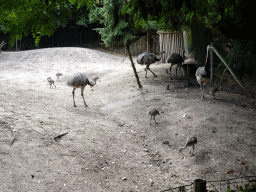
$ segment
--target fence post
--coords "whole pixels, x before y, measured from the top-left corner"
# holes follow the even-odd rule
[[[210,49],[210,64],[211,68],[210,77],[210,83],[212,87],[213,77],[213,51],[214,50]],[[211,46],[213,46],[213,42],[211,42]]]
[[[204,180],[199,179],[195,179],[194,182],[194,192],[206,192],[206,181]]]

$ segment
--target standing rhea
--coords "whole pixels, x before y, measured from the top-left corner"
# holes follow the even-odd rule
[[[183,61],[184,63],[184,59],[180,54],[176,53],[174,53],[168,56],[166,61],[167,63],[171,63],[170,70],[170,77],[171,75],[171,69],[173,65],[177,64],[176,71],[176,80],[177,78],[177,70],[179,66],[181,69],[182,65]]]
[[[206,67],[206,64],[204,67],[200,67],[196,70],[196,74],[195,75],[198,82],[200,86],[202,95],[201,100],[204,100],[204,90],[205,86],[209,80],[209,74],[210,74]]]
[[[89,79],[86,76],[86,75],[79,73],[78,73],[71,75],[67,80],[67,85],[74,88],[72,92],[73,96],[74,107],[78,107],[75,104],[74,95],[75,97],[75,89],[77,88],[81,88],[81,95],[83,99],[85,107],[86,105],[87,107],[83,94],[84,89],[87,84],[91,86],[91,87],[95,85],[97,80],[100,78],[96,76],[94,76]]]
[[[151,109],[148,113],[150,116],[150,126],[151,124],[151,119],[153,118],[156,124],[158,124],[155,119],[156,114],[157,115],[160,115],[158,111],[159,110],[157,110],[155,108]]]
[[[151,64],[161,60],[161,57],[159,58],[156,57],[156,55],[150,52],[143,52],[143,53],[139,55],[137,59],[137,63],[142,65],[146,65],[145,72],[146,70],[145,78],[147,78],[147,70],[150,70],[154,76],[155,77],[156,77],[158,76],[154,74],[149,67],[150,65]],[[166,52],[162,51],[160,53],[160,57],[161,55],[162,54]]]
[[[208,51],[210,47],[208,45],[207,49],[207,53],[206,62],[205,66],[201,67],[200,67],[196,70],[196,74],[195,75],[198,82],[200,86],[202,94],[201,100],[204,100],[204,89],[206,84],[209,80],[210,74],[208,67],[207,68],[208,62],[207,63],[208,55]]]
[[[57,73],[56,76],[57,76],[57,80],[59,80],[59,77],[64,75],[62,74],[64,73]]]
[[[187,139],[187,142],[185,146],[179,149],[179,154],[182,150],[183,149],[184,149],[189,146],[191,146],[190,153],[189,151],[190,156],[193,156],[194,149],[194,145],[197,144],[197,138],[195,137],[191,137]],[[193,151],[191,154],[191,150],[193,149]]]
[[[55,86],[56,89],[56,86],[54,84],[54,81],[50,78],[52,77],[48,77],[47,80],[50,85],[50,89],[52,86],[53,85]]]

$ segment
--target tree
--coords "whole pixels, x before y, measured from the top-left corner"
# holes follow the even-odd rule
[[[0,0],[0,24],[1,28],[3,28],[5,33],[10,32],[11,42],[9,42],[13,45],[15,41],[16,37],[20,40],[23,36],[27,36],[31,32],[35,40],[35,44],[38,44],[42,36],[46,35],[50,36],[54,33],[58,25],[66,26],[65,25],[67,18],[71,17],[72,13],[72,8],[74,5],[79,8],[84,5],[89,5],[94,0],[7,0]]]
[[[180,30],[184,25],[188,25],[192,18],[195,18],[199,20],[203,20],[204,24],[209,28],[213,30],[217,30],[229,38],[245,38],[254,39],[253,31],[251,25],[251,20],[254,16],[253,7],[252,1],[236,0],[237,1],[229,0],[185,0],[181,1],[173,0],[134,0],[130,1],[127,1],[125,8],[135,19],[135,23],[142,18],[147,21],[149,17],[159,23],[163,30]],[[246,30],[247,35],[245,36],[243,35]]]
[[[106,46],[121,46],[125,47],[128,53],[131,63],[137,82],[139,88],[142,88],[135,66],[130,53],[130,49],[129,49],[131,44],[139,39],[139,30],[135,30],[133,18],[127,13],[122,12],[125,1],[121,0],[112,0],[114,1],[105,0],[102,8],[98,7],[94,4],[90,9],[91,9],[90,17],[91,21],[99,20],[99,22],[105,27],[101,28],[95,28],[101,34],[102,40]]]

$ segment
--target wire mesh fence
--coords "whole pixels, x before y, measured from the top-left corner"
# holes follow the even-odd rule
[[[253,188],[255,189],[251,188],[250,183],[252,186],[256,186],[256,176],[246,176],[248,177],[243,177],[230,179],[217,181],[207,181],[207,190],[213,192],[223,192],[228,190],[231,191],[237,191],[239,192],[244,190],[245,192],[246,190],[246,187],[249,187],[247,190],[248,191],[252,192],[256,190],[255,187]]]
[[[243,177],[235,178],[223,180],[215,181],[205,181],[206,184],[206,185],[199,189],[196,185],[196,180],[192,183],[189,185],[180,186],[175,188],[171,188],[161,191],[162,192],[205,192],[203,191],[212,192],[255,192],[256,190],[256,176],[245,176]],[[204,180],[198,180],[200,181],[204,181]]]
[[[194,188],[193,190],[193,183],[189,184],[191,185],[186,185],[174,188],[170,188],[166,190],[160,191],[163,192],[184,192],[182,191],[187,192],[193,192]]]
[[[218,51],[219,55],[215,53],[213,55],[213,66],[214,68],[213,75],[218,78],[221,82],[229,85],[229,91],[232,91],[240,93],[245,93],[251,97],[255,97],[256,93],[256,86],[255,82],[256,68],[255,62],[256,54],[256,44],[250,41],[240,40],[235,40],[231,43],[218,43],[216,42],[212,44],[214,47],[215,51]],[[224,61],[220,59],[220,54],[226,62],[224,65]]]

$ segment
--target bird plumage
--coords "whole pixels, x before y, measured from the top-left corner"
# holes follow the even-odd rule
[[[54,80],[51,79],[51,77],[48,77],[47,80],[50,85],[50,88],[52,88],[54,85],[56,89],[56,86],[54,84]]]
[[[156,77],[158,76],[154,74],[149,67],[150,65],[151,64],[161,60],[161,58],[157,58],[156,55],[150,52],[143,52],[143,53],[139,55],[137,59],[137,63],[142,65],[146,65],[145,72],[146,70],[145,78],[147,78],[147,70],[150,70],[154,76],[155,77]],[[159,53],[161,54],[160,55],[163,53],[166,53],[163,51]]]
[[[184,61],[183,57],[179,54],[178,53],[174,53],[170,55],[169,55],[166,60],[168,62],[166,63],[171,63],[176,64],[184,62]]]
[[[138,64],[142,64],[142,65],[155,63],[156,61],[160,61],[161,59],[162,58],[157,58],[156,55],[150,52],[144,52],[138,56],[137,61]]]
[[[170,76],[171,74],[171,69],[173,65],[177,64],[176,73],[176,79],[177,77],[177,70],[179,66],[181,69],[182,65],[183,61],[184,63],[184,59],[180,54],[176,53],[173,53],[167,57],[166,61],[167,63],[171,63],[170,70]]]
[[[158,124],[155,119],[156,114],[157,115],[161,115],[160,114],[157,109],[154,108],[152,109],[147,113],[150,115],[150,126],[151,124],[151,119],[153,118],[156,124]]]
[[[191,146],[191,148],[189,153],[192,157],[193,155],[194,149],[194,145],[197,144],[197,138],[195,137],[189,137],[187,140],[186,145],[183,147],[179,149],[179,153],[184,149],[189,146]],[[193,151],[191,154],[191,150],[193,149]]]
[[[75,93],[75,89],[77,88],[81,88],[81,95],[84,101],[84,105],[87,106],[84,99],[83,92],[84,89],[86,85],[94,86],[96,83],[96,82],[99,78],[96,76],[94,76],[89,79],[84,74],[80,73],[78,73],[71,75],[67,80],[67,85],[71,87],[73,87],[73,92],[72,90],[73,97],[74,107],[76,107],[74,97]]]
[[[195,75],[198,82],[200,86],[202,95],[201,100],[204,100],[204,89],[207,82],[209,81],[210,77],[210,72],[208,68],[209,63],[208,58],[208,54],[209,50],[211,47],[212,46],[207,46],[207,53],[205,65],[203,67],[199,67],[196,71],[196,74]]]
[[[210,73],[207,68],[207,65],[206,65],[202,67],[200,67],[196,70],[196,74],[195,75],[198,82],[200,86],[202,94],[202,98],[200,99],[204,100],[204,89],[206,84],[209,80]]]
[[[59,79],[59,77],[64,75],[62,74],[64,73],[58,73],[60,72],[56,73],[57,79],[58,81]]]

